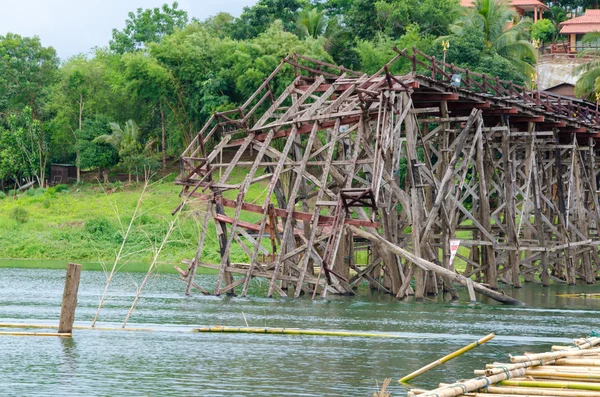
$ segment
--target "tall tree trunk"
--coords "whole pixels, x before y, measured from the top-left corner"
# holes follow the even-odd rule
[[[78,142],[78,137],[76,136],[76,161],[77,181],[78,185],[81,181],[81,177],[80,156],[80,152]],[[78,127],[79,134],[81,134],[82,126],[82,118],[84,107],[83,97],[83,93],[80,93],[79,110],[79,129]]]
[[[161,139],[162,149],[162,166],[163,170],[166,169],[166,140],[165,131],[164,112],[162,107],[162,103],[161,101],[160,107],[161,119],[162,135]]]

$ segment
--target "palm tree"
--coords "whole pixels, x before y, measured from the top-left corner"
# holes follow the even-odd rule
[[[315,7],[310,8],[304,8],[299,12],[297,20],[297,25],[300,37],[304,38],[309,37],[318,38],[326,33],[329,27],[328,19],[324,10],[320,10]]]
[[[471,27],[482,33],[486,46],[511,62],[528,77],[534,73],[534,68],[526,59],[536,60],[537,52],[534,46],[528,41],[529,37],[528,31],[532,25],[530,18],[523,18],[516,23],[512,23],[517,17],[516,13],[512,10],[506,0],[475,0],[472,8],[465,9],[463,15],[450,29],[455,35],[461,35],[466,27]]]
[[[575,74],[583,73],[575,85],[575,93],[577,97],[587,98],[597,102],[596,93],[600,93],[600,58],[598,58],[600,51],[595,48],[583,49],[578,53],[578,57],[589,56],[594,56],[594,58],[589,62],[577,66],[574,70]],[[597,44],[600,40],[600,32],[591,32],[583,36],[582,43],[585,44]]]
[[[95,143],[105,143],[110,145],[118,151],[122,163],[126,163],[135,164],[135,159],[145,154],[149,153],[156,144],[156,140],[150,140],[143,148],[141,141],[141,131],[138,125],[132,120],[128,120],[125,124],[123,129],[118,123],[109,123],[112,133],[99,136],[92,141]],[[128,165],[129,182],[131,182],[131,174],[134,167]]]

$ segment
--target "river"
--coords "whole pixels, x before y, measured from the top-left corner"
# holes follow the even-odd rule
[[[487,300],[471,305],[464,290],[458,302],[427,301],[423,303],[394,301],[390,297],[363,291],[357,296],[312,301],[308,299],[286,300],[251,297],[246,298],[183,296],[184,284],[173,275],[157,275],[152,278],[130,322],[130,327],[152,327],[156,332],[131,332],[75,330],[72,338],[0,336],[0,393],[5,396],[370,396],[386,377],[393,379],[390,391],[394,397],[405,395],[407,389],[397,384],[397,379],[422,366],[491,332],[498,334],[492,341],[413,380],[415,387],[433,388],[437,383],[472,377],[472,370],[482,368],[485,363],[506,360],[507,354],[548,351],[551,345],[567,343],[574,338],[588,335],[592,330],[600,331],[600,300],[557,297],[560,293],[597,292],[599,287],[565,286],[542,287],[529,285],[518,291],[505,290],[527,304],[522,307],[502,306]],[[0,322],[46,323],[55,325],[58,321],[65,271],[59,270],[0,268]],[[190,328],[203,325],[244,326],[244,315],[250,326],[290,327],[394,333],[403,337],[398,339],[277,335],[230,334],[204,334],[187,332]],[[110,298],[100,316],[100,325],[118,325],[124,319],[143,273],[119,273],[110,290]],[[90,325],[106,280],[104,272],[82,271],[76,325]],[[252,282],[251,294],[264,296],[265,282]],[[202,275],[199,282],[207,287],[214,285],[214,276]]]

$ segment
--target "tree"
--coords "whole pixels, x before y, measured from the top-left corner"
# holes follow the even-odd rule
[[[251,39],[266,31],[269,26],[276,20],[281,20],[285,31],[291,32],[295,30],[298,11],[308,5],[308,0],[259,0],[253,7],[245,7],[239,18],[235,20],[231,34],[234,39],[243,40]]]
[[[483,37],[486,49],[494,52],[505,58],[517,66],[527,77],[534,73],[534,69],[528,61],[537,59],[537,53],[530,41],[528,31],[532,25],[530,19],[524,18],[513,24],[507,24],[507,21],[512,21],[516,19],[515,12],[510,8],[505,0],[475,0],[473,8],[465,9],[464,14],[456,24],[450,27],[455,36],[462,36],[466,28],[472,28],[479,32]]]
[[[531,30],[531,34],[532,38],[539,41],[542,45],[550,43],[554,38],[556,34],[556,28],[550,19],[542,19],[533,24]]]
[[[127,169],[129,176],[129,182],[131,182],[131,177],[134,172],[138,178],[145,167],[153,168],[154,162],[148,161],[146,156],[151,150],[155,143],[154,141],[147,142],[145,146],[142,146],[141,137],[141,131],[138,125],[132,120],[128,120],[125,124],[123,129],[118,123],[110,123],[111,134],[107,134],[101,135],[92,140],[92,143],[104,143],[109,145],[118,151],[120,162]]]
[[[42,130],[40,121],[33,119],[31,109],[26,107],[23,112],[9,115],[7,124],[8,128],[0,131],[0,180],[11,179],[19,186],[25,183],[36,181],[39,186],[44,186],[48,156],[48,148],[47,139]]]
[[[127,19],[125,28],[121,31],[113,29],[112,39],[110,42],[110,49],[118,53],[122,54],[135,51],[143,48],[148,43],[154,43],[158,42],[165,36],[171,34],[177,29],[182,29],[188,24],[188,15],[186,11],[178,9],[178,2],[173,2],[172,7],[165,3],[161,8],[147,9],[138,8],[136,13],[130,12]]]
[[[51,47],[43,47],[38,37],[29,38],[10,33],[5,36],[0,36],[0,115],[12,112],[21,112],[26,105],[32,110],[32,117],[38,119],[46,97],[48,88],[56,79],[59,62],[55,50]]]
[[[176,83],[171,73],[154,58],[143,54],[139,53],[137,54],[127,54],[124,58],[126,76],[128,80],[128,87],[131,93],[143,100],[153,104],[157,107],[160,113],[161,125],[161,134],[162,168],[166,169],[166,139],[165,116],[165,107],[174,106],[169,104],[173,101],[176,90],[174,88]]]
[[[82,126],[86,118],[93,118],[100,114],[107,112],[110,107],[117,109],[120,103],[116,98],[115,92],[118,86],[114,81],[110,81],[112,73],[102,57],[102,53],[99,49],[92,59],[82,54],[71,57],[61,68],[59,81],[52,89],[51,99],[48,109],[55,116],[51,125],[54,129],[56,145],[70,145],[75,151],[75,161],[77,169],[77,182],[81,181],[81,157],[79,141],[81,137]]]
[[[600,59],[596,56],[600,54],[597,49],[591,48],[589,49],[585,49],[579,52],[578,57],[593,55],[594,56],[591,61],[580,65],[575,68],[574,72],[581,75],[575,86],[575,94],[579,97],[588,99],[597,102],[598,98],[597,96],[600,91]],[[583,44],[596,43],[600,40],[600,32],[593,32],[585,34],[582,40]]]
[[[83,123],[77,144],[77,150],[80,155],[80,166],[84,169],[98,169],[103,182],[108,184],[108,175],[107,170],[118,163],[118,151],[109,144],[100,142],[93,142],[99,136],[106,135],[110,133],[109,123],[104,118],[88,119]]]
[[[299,13],[297,21],[299,36],[303,38],[308,37],[317,38],[324,34],[327,26],[327,18],[324,11],[320,11],[315,7],[310,8],[305,8]]]

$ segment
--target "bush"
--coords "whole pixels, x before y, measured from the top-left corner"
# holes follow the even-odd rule
[[[23,224],[27,222],[28,220],[29,213],[28,212],[25,208],[21,207],[16,207],[12,212],[12,218],[18,222],[18,223]]]
[[[532,38],[538,40],[543,44],[547,44],[551,42],[554,38],[556,34],[556,29],[554,25],[551,20],[547,19],[541,19],[534,24],[531,29],[531,34]]]
[[[3,199],[7,197],[7,195],[2,191],[0,191],[0,199]]]
[[[110,222],[106,218],[100,217],[89,220],[85,224],[85,231],[91,235],[96,238],[112,239],[116,230]]]
[[[69,190],[69,186],[65,184],[59,184],[54,187],[56,193],[64,192]]]
[[[17,191],[12,189],[8,191],[7,195],[10,197],[16,196]]]

